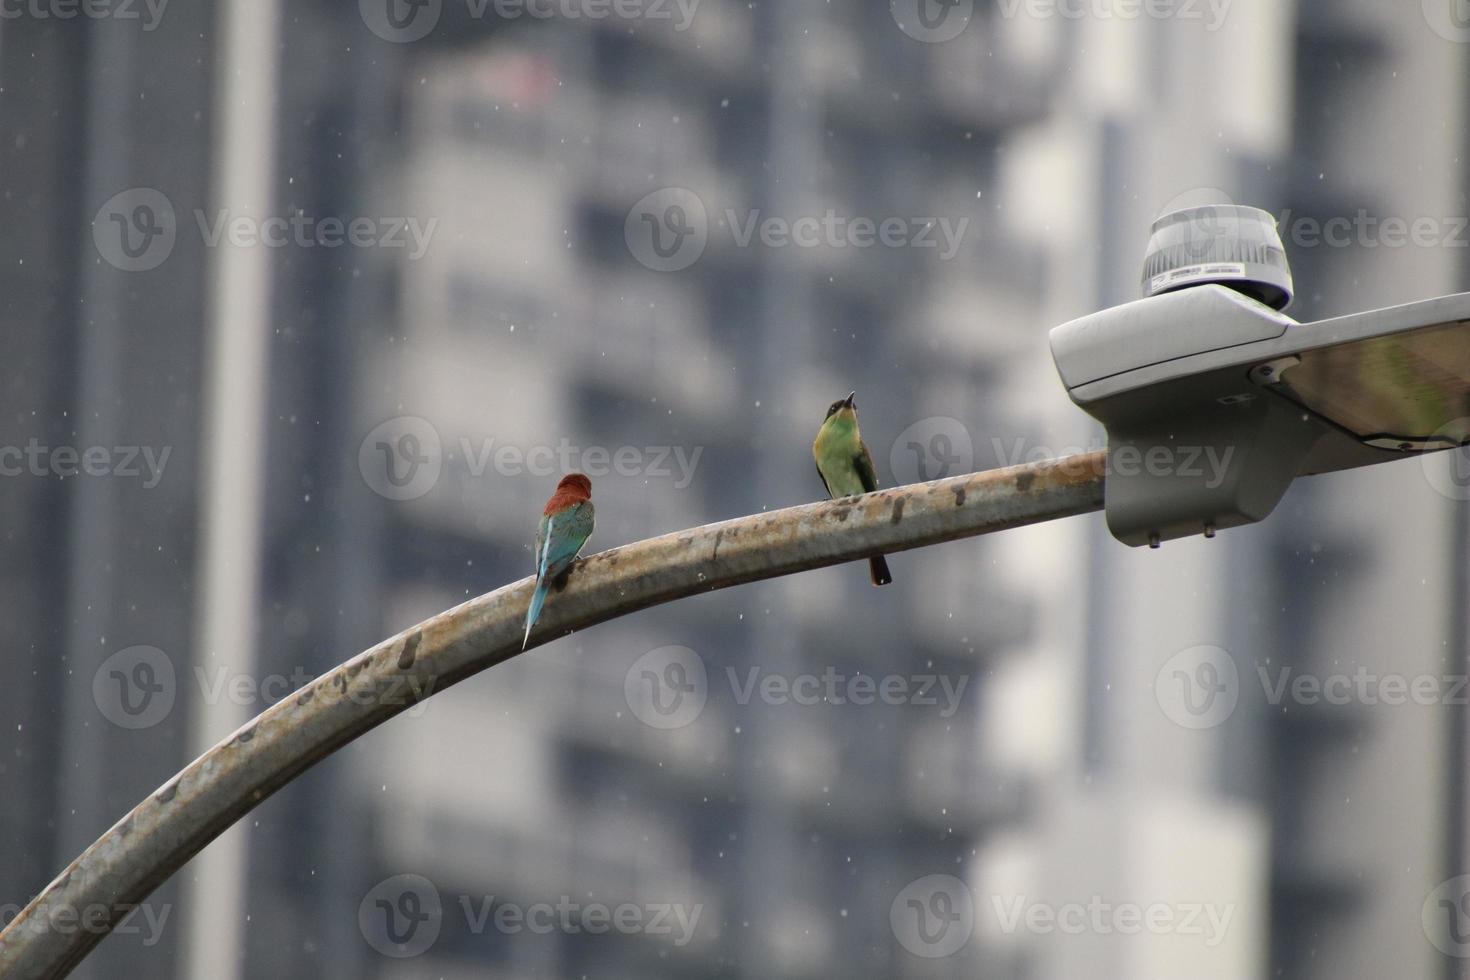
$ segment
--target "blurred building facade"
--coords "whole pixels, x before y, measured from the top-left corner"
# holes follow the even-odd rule
[[[1210,952],[1172,937],[1110,935],[1049,948],[1047,976],[1076,975],[1104,961],[1115,975],[1457,976],[1460,966],[1427,943],[1421,913],[1437,884],[1461,872],[1463,849],[1446,823],[1461,787],[1454,706],[1389,703],[1383,679],[1445,679],[1466,673],[1459,576],[1465,547],[1456,502],[1435,491],[1424,469],[1450,462],[1442,459],[1300,481],[1268,523],[1211,541],[1178,542],[1155,554],[1128,552],[1099,537],[1091,622],[1091,781],[1059,813],[1046,854],[1067,855],[1066,840],[1082,839],[1083,858],[1052,873],[1058,901],[1120,887],[1146,902],[1205,893],[1237,906],[1225,944]],[[1107,217],[1094,236],[1126,268],[1105,270],[1098,306],[1128,299],[1142,229],[1164,207],[1206,202],[1219,192],[1278,214],[1299,290],[1291,315],[1309,321],[1466,289],[1464,242],[1449,247],[1465,209],[1465,47],[1435,35],[1420,17],[1372,3],[1237,6],[1216,34],[1169,22],[1127,35],[1139,48],[1136,77],[1092,80],[1117,98],[1100,135],[1098,200]],[[1194,732],[1171,722],[1159,704],[1205,690],[1174,691],[1171,663],[1193,669],[1223,652],[1234,663],[1239,704]],[[1349,705],[1280,696],[1280,683],[1363,676],[1371,685]],[[1431,222],[1436,243],[1418,248],[1383,230],[1385,219]],[[1151,834],[1126,817],[1142,809],[1172,816]],[[1422,91],[1446,93],[1431,115],[1419,105]],[[1416,146],[1411,166],[1393,147]]]
[[[533,516],[559,476],[532,457],[590,468],[625,448],[637,462],[595,479],[596,549],[819,496],[807,448],[827,403],[855,387],[882,483],[904,482],[1101,444],[1056,383],[1044,340],[1048,326],[1133,297],[1147,225],[1166,204],[1218,192],[1296,216],[1464,214],[1465,54],[1419,21],[1366,3],[1236,4],[1222,22],[1034,17],[982,2],[958,37],[926,44],[888,11],[702,1],[691,20],[466,17],[452,2],[425,40],[396,44],[369,31],[356,4],[296,4],[285,13],[276,191],[279,212],[434,221],[427,249],[287,249],[274,263],[257,673],[310,675],[431,613],[529,572]],[[324,762],[245,821],[246,873],[159,893],[178,908],[158,947],[114,936],[86,967],[96,976],[232,976],[1222,976],[1449,975],[1419,923],[1424,896],[1454,870],[1452,732],[1443,709],[1307,710],[1266,704],[1256,668],[1441,675],[1455,670],[1455,512],[1412,464],[1300,483],[1269,524],[1152,553],[1124,551],[1095,519],[1069,521],[891,558],[897,585],[876,595],[854,565],[648,610],[495,668]],[[185,241],[160,271],[130,276],[98,264],[90,242],[59,236],[125,187],[159,186],[182,214],[212,205],[205,10],[163,21],[163,35],[0,24],[0,71],[36,52],[96,110],[65,125],[34,107],[23,129],[48,138],[47,162],[81,156],[75,178],[26,171],[34,211],[21,255],[56,254],[39,289],[82,296],[76,307],[10,313],[68,323],[64,345],[18,330],[32,385],[4,393],[17,444],[41,430],[25,414],[47,404],[56,439],[170,443],[176,460],[165,503],[115,487],[24,488],[11,546],[40,569],[5,579],[14,623],[6,720],[65,733],[51,757],[17,753],[0,774],[27,802],[0,812],[6,892],[29,892],[199,749],[187,736],[201,690],[180,686],[180,708],[157,728],[119,735],[93,705],[92,674],[117,649],[146,642],[169,652],[182,676],[210,662],[193,650],[200,459],[207,249]],[[1293,248],[1301,320],[1465,289],[1465,256],[1450,249]],[[649,935],[501,934],[474,918],[486,900],[522,906],[561,901],[701,907],[689,944]],[[1215,946],[1194,935],[1059,934],[1006,926],[1002,907],[1088,903],[1216,903],[1232,917]],[[741,704],[749,674],[935,675],[966,686],[952,715],[936,706]],[[743,223],[826,215],[965,222],[958,251],[741,245]],[[909,882],[934,873],[963,879],[975,906],[975,936],[954,956],[926,960],[896,940],[889,911]],[[1216,727],[1183,729],[1161,711],[1158,674],[1170,657],[1202,644],[1224,648],[1240,668],[1240,706]],[[660,730],[633,710],[627,680],[640,659],[674,646],[692,650],[707,671],[709,702],[688,725]],[[672,187],[691,191],[707,215],[705,253],[677,273],[648,269],[629,239],[635,204]],[[445,911],[437,939],[402,960],[375,949],[359,913],[384,883],[408,874],[430,881]],[[440,475],[422,495],[394,500],[372,467],[380,424],[395,466],[406,417],[438,450]],[[243,906],[242,949],[210,951],[189,901]],[[143,112],[119,92],[168,90],[177,103]],[[54,636],[34,623],[49,594],[67,596]],[[159,80],[169,70],[200,75],[192,90]],[[1425,127],[1424,93],[1443,98]]]

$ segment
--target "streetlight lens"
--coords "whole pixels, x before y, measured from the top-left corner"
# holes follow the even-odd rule
[[[1470,321],[1456,321],[1299,353],[1294,364],[1280,369],[1278,391],[1314,413],[1323,416],[1374,447],[1412,451],[1441,449],[1470,442],[1470,346],[1465,340]]]

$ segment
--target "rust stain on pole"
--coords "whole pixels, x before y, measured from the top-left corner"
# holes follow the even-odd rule
[[[528,577],[450,609],[361,653],[264,711],[156,790],[78,857],[0,933],[0,977],[28,980],[65,976],[112,927],[211,840],[291,779],[337,749],[421,700],[519,653],[522,623],[534,582]],[[703,592],[1099,510],[1103,507],[1104,452],[1094,453],[889,489],[858,497],[804,505],[681,531],[602,552],[579,562],[532,632],[532,648],[571,632],[645,608]],[[83,929],[80,915],[90,909],[105,912]]]

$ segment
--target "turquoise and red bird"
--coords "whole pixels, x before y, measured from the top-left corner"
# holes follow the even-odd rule
[[[530,632],[540,615],[550,588],[572,565],[594,529],[594,509],[591,499],[591,482],[584,474],[574,473],[563,478],[545,505],[536,538],[536,586],[528,609],[523,649],[528,645]]]

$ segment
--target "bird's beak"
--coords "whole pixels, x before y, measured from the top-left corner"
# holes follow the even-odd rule
[[[853,390],[845,400],[846,407],[855,408],[855,398],[856,394]]]

